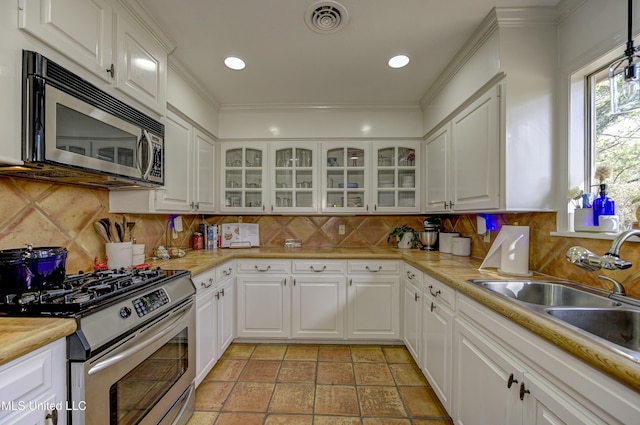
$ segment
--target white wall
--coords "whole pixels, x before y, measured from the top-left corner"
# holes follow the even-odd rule
[[[219,117],[220,132],[219,137],[225,140],[242,139],[322,139],[357,138],[422,138],[422,116],[419,106],[414,107],[284,107],[246,108],[222,108]]]

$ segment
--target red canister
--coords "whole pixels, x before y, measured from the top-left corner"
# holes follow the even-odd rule
[[[204,238],[202,233],[198,232],[194,232],[192,236],[192,248],[195,250],[202,250],[204,247]]]

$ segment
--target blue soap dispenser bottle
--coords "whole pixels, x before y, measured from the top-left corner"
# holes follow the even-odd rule
[[[607,184],[600,184],[599,197],[596,198],[593,203],[594,225],[597,226],[599,225],[599,216],[604,215],[615,215],[615,203],[613,199],[607,196],[608,190],[607,192],[608,186]]]

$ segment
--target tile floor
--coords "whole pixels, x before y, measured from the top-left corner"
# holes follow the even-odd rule
[[[452,425],[451,420],[404,346],[247,344],[234,343],[227,350],[196,391],[196,410],[188,425],[276,425]]]

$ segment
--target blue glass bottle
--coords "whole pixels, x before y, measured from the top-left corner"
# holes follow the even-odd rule
[[[608,187],[607,184],[600,184],[600,188],[599,197],[595,199],[593,203],[594,223],[595,227],[599,225],[599,216],[604,215],[615,215],[615,203],[613,199],[607,196],[607,191]]]

